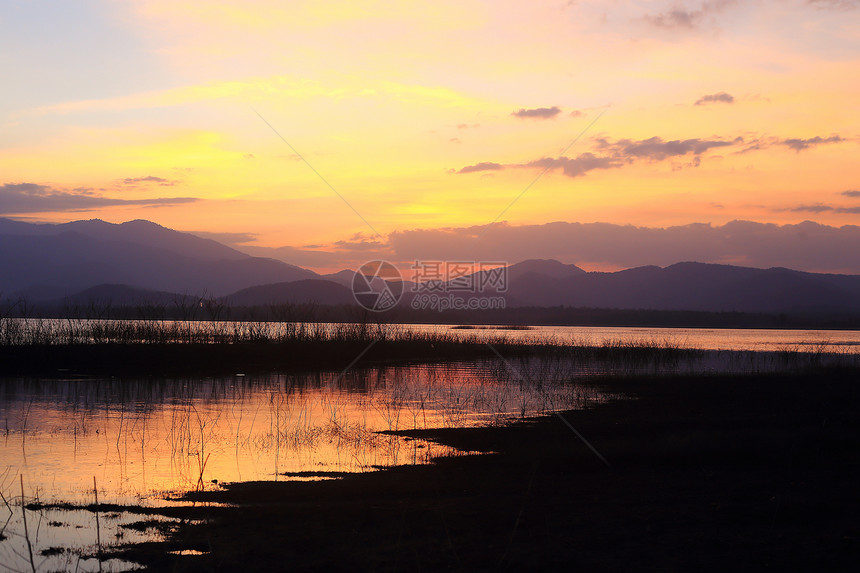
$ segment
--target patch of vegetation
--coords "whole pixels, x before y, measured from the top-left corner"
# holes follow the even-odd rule
[[[568,340],[522,337],[510,338],[505,334],[469,333],[441,330],[420,331],[389,324],[359,323],[322,324],[318,323],[218,322],[68,319],[17,319],[0,317],[0,375],[25,375],[56,376],[112,374],[163,375],[224,374],[311,369],[341,369],[357,363],[433,362],[503,356],[552,355],[580,361],[593,360],[614,362],[618,365],[675,362],[681,359],[701,357],[702,351],[674,346],[670,343],[611,341],[596,345],[572,344]]]

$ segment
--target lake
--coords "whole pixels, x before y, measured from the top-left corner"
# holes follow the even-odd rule
[[[253,375],[238,372],[228,377],[183,379],[84,378],[50,379],[16,378],[0,380],[0,569],[31,570],[29,540],[38,570],[125,570],[132,564],[83,558],[110,544],[157,538],[157,531],[127,527],[149,517],[124,511],[102,512],[55,508],[23,509],[20,502],[92,504],[97,496],[101,503],[144,506],[169,505],[184,491],[219,487],[219,483],[256,480],[332,479],[342,472],[363,472],[394,465],[428,463],[433,457],[469,454],[425,441],[384,434],[379,431],[501,424],[513,419],[568,409],[585,408],[611,398],[582,383],[584,377],[607,374],[729,372],[776,370],[786,367],[785,350],[810,356],[829,352],[856,360],[860,349],[860,331],[831,331],[552,327],[513,330],[485,327],[451,330],[451,326],[395,325],[395,329],[452,333],[457,336],[539,343],[550,341],[595,345],[636,344],[690,348],[708,351],[667,362],[572,362],[556,358],[477,361],[351,369],[341,372]],[[189,323],[189,328],[212,328],[212,323]]]
[[[455,325],[395,325],[400,328],[425,332],[457,332],[464,336],[495,337],[502,335],[509,340],[540,343],[549,341],[569,344],[600,345],[608,343],[622,343],[653,344],[705,350],[772,352],[792,351],[797,352],[817,352],[860,353],[860,330],[818,330],[675,328],[629,327],[534,326],[523,330],[496,326],[479,326],[471,328],[459,328]]]
[[[118,380],[114,379],[4,380],[0,386],[0,421],[2,425],[0,492],[10,503],[0,554],[0,562],[20,571],[29,568],[23,519],[20,512],[21,478],[26,502],[91,504],[97,487],[100,502],[149,506],[171,504],[170,498],[189,490],[218,487],[217,483],[254,480],[325,479],[343,472],[372,471],[381,467],[429,462],[433,457],[465,453],[428,442],[383,434],[378,431],[494,424],[559,409],[583,407],[606,398],[574,382],[574,375],[557,364],[531,364],[526,367],[540,374],[540,384],[524,381],[492,362],[378,368],[296,375],[242,376],[214,379]],[[92,512],[44,509],[26,512],[33,546],[43,570],[98,570],[98,561],[67,552],[41,558],[37,553],[55,546],[93,552],[98,532],[103,544],[146,537],[125,526],[143,518],[123,513],[103,514],[99,532]],[[117,571],[129,564],[110,563]]]
[[[748,329],[560,326],[513,327],[484,325],[468,326],[445,324],[370,324],[251,322],[88,319],[0,319],[0,344],[32,343],[87,343],[97,336],[99,342],[143,342],[188,341],[205,342],[240,338],[246,340],[264,337],[276,338],[333,333],[345,327],[381,329],[394,338],[400,332],[430,333],[482,340],[505,340],[511,342],[530,344],[616,345],[631,344],[724,351],[860,353],[860,330]]]

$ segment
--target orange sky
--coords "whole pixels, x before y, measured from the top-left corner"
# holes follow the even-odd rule
[[[114,223],[142,217],[179,230],[234,234],[249,245],[331,251],[356,236],[385,244],[392,232],[489,224],[536,225],[557,221],[661,227],[697,223],[720,225],[736,219],[783,224],[812,220],[830,226],[855,225],[860,216],[860,175],[856,161],[860,136],[860,12],[857,1],[831,0],[664,2],[364,2],[341,2],[108,0],[62,4],[43,1],[13,3],[0,22],[0,63],[5,81],[0,100],[0,216],[54,222],[97,217]],[[339,268],[348,257],[316,265]]]

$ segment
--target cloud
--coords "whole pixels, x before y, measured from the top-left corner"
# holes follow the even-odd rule
[[[509,166],[519,168],[562,169],[563,173],[570,177],[578,177],[597,169],[613,169],[622,167],[640,160],[653,161],[670,161],[676,158],[692,156],[688,161],[672,161],[672,170],[700,166],[703,155],[712,150],[740,146],[744,147],[734,152],[741,154],[764,149],[776,145],[783,145],[791,148],[798,152],[814,146],[848,141],[837,134],[826,138],[818,136],[806,139],[765,137],[747,140],[740,136],[730,140],[717,138],[694,138],[682,140],[665,140],[658,136],[640,140],[622,139],[612,141],[605,138],[595,138],[594,149],[596,153],[587,152],[573,158],[561,157],[557,159],[543,158]],[[466,173],[504,169],[504,165],[493,162],[482,162],[459,169],[458,173]],[[858,196],[847,193],[846,196]]]
[[[561,111],[560,107],[554,106],[549,108],[542,108],[526,109],[522,108],[516,112],[512,112],[511,115],[520,118],[529,118],[548,119],[557,116]]]
[[[694,103],[698,106],[703,105],[711,103],[727,103],[731,104],[734,103],[734,97],[726,92],[718,92],[720,93],[704,95]]]
[[[301,247],[287,246],[273,248],[239,244],[234,248],[253,256],[272,258],[313,270],[323,273],[330,272],[335,272],[346,269],[357,269],[363,264],[370,260],[393,260],[393,254],[389,244],[381,242],[375,243],[375,248],[373,241],[356,241],[351,239],[344,241],[339,241],[333,245],[306,245]],[[344,245],[343,250],[334,245]]]
[[[727,147],[742,142],[740,138],[730,141],[716,139],[708,140],[696,138],[692,139],[665,141],[658,137],[651,138],[639,141],[624,139],[611,143],[605,140],[600,140],[600,146],[611,151],[615,155],[629,158],[657,160],[662,160],[672,157],[681,156],[689,154],[700,155],[713,148]]]
[[[553,258],[570,263],[619,268],[652,265],[664,266],[683,261],[732,264],[764,268],[779,266],[809,271],[860,273],[860,226],[831,227],[808,221],[799,224],[779,225],[745,221],[733,221],[724,225],[694,224],[664,228],[600,223],[557,222],[540,225],[513,226],[505,223],[474,227],[398,231],[391,234],[389,240],[397,260],[475,260],[516,262],[532,258]]]
[[[842,207],[817,203],[818,204],[806,205],[800,205],[784,209],[779,209],[776,211],[802,212],[817,213],[829,212],[843,214],[856,214],[860,213],[860,207]]]
[[[825,138],[818,136],[812,138],[804,139],[795,138],[785,139],[780,142],[781,144],[789,147],[798,152],[811,147],[824,144],[844,142],[845,139],[837,135],[833,135],[833,136]]]
[[[807,4],[811,5],[817,8],[825,10],[848,10],[856,8],[860,6],[860,2],[857,0],[807,0]]]
[[[377,251],[380,249],[385,248],[385,244],[376,239],[370,238],[363,233],[357,233],[347,240],[336,241],[333,245],[339,250],[357,252]]]
[[[189,233],[199,237],[213,240],[229,246],[235,246],[242,245],[253,242],[257,240],[257,235],[252,233],[211,232],[193,231],[186,231]]]
[[[860,197],[860,190],[848,190],[841,192],[841,194],[842,195],[849,197]]]
[[[347,268],[357,268],[368,259],[368,255],[362,255],[357,261],[341,253],[327,250],[307,249],[289,246],[274,248],[240,244],[235,246],[236,249],[249,255],[259,257],[271,258],[302,267],[318,270],[335,271]],[[372,256],[373,259],[386,259],[385,256]]]
[[[831,206],[820,204],[816,204],[814,205],[801,205],[788,209],[789,211],[794,212],[801,212],[818,213],[834,211],[836,209]]]
[[[564,174],[570,177],[584,176],[589,171],[600,169],[611,169],[620,167],[626,163],[623,160],[616,157],[605,157],[597,156],[591,153],[584,153],[574,158],[561,157],[556,159],[548,158],[542,158],[516,167],[534,167],[546,169],[550,169],[561,168]]]
[[[727,7],[737,2],[734,0],[712,0],[714,1],[704,2],[699,9],[689,9],[675,8],[668,11],[655,15],[645,15],[645,21],[658,28],[692,30],[697,28],[709,17],[720,13]]]
[[[695,27],[700,20],[702,15],[701,11],[690,11],[679,9],[674,9],[664,13],[654,16],[646,16],[646,20],[656,26],[666,28],[687,28],[691,29]]]
[[[572,110],[569,115],[572,117],[576,118],[584,116],[585,114],[583,111],[579,110]]]
[[[504,166],[498,163],[488,162],[481,162],[476,164],[463,167],[457,173],[463,174],[468,173],[483,171],[500,170],[504,169]]]
[[[153,207],[177,204],[196,202],[198,198],[183,197],[140,199],[131,200],[111,198],[97,195],[90,189],[62,190],[39,184],[38,183],[7,183],[0,186],[0,214],[13,214],[70,211],[84,211],[113,206],[136,206]]]
[[[131,178],[126,178],[121,181],[125,185],[135,185],[139,183],[156,183],[162,186],[173,186],[178,182],[174,180],[170,180],[163,178],[155,176],[147,176],[143,177]]]
[[[716,139],[693,139],[665,141],[658,136],[643,140],[622,139],[613,142],[606,139],[597,139],[595,148],[602,154],[587,152],[572,158],[562,156],[556,159],[546,157],[520,164],[515,164],[510,166],[520,168],[561,169],[564,174],[570,177],[582,176],[590,171],[600,169],[615,169],[639,160],[660,161],[687,155],[694,155],[693,160],[683,165],[673,165],[673,169],[698,166],[701,160],[700,156],[711,149],[731,146],[743,143],[743,138],[737,138],[731,141]],[[482,162],[464,167],[456,173],[468,173],[478,171],[499,170],[505,168],[500,163]]]

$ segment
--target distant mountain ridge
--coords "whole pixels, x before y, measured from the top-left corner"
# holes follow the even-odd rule
[[[117,225],[98,220],[74,222],[62,225],[40,225],[0,219],[0,291],[6,295],[29,296],[36,294],[42,299],[63,297],[100,284],[125,284],[136,288],[183,293],[208,293],[214,296],[223,296],[251,286],[319,277],[314,272],[279,261],[248,256],[214,241],[171,230],[146,221],[134,221]]]
[[[112,225],[101,220],[78,221],[61,225],[43,225],[0,219],[0,298],[21,296],[36,300],[79,304],[105,297],[117,304],[182,301],[184,296],[207,296],[230,305],[251,307],[282,304],[355,305],[351,290],[353,270],[323,275],[278,260],[249,256],[212,240],[174,231],[144,220]],[[818,274],[781,268],[759,269],[727,265],[683,262],[665,267],[645,266],[614,272],[591,272],[551,259],[531,259],[508,266],[505,287],[500,293],[491,289],[478,293],[444,288],[436,294],[464,297],[503,296],[508,307],[559,307],[765,313],[860,313],[860,275]],[[400,308],[408,308],[416,297],[416,283],[406,280]]]
[[[264,285],[246,288],[227,296],[224,300],[228,305],[239,306],[274,305],[308,303],[327,304],[325,305],[355,304],[351,289],[332,281],[316,279],[304,279],[296,281]]]
[[[75,232],[98,240],[111,241],[125,241],[168,250],[178,254],[194,258],[205,258],[213,260],[249,258],[246,254],[210,239],[201,238],[193,234],[176,231],[146,220],[135,220],[117,224],[109,223],[98,219],[75,221],[62,224],[33,224],[0,218],[0,235],[45,236],[55,236],[67,232]]]
[[[639,267],[611,273],[594,272],[560,278],[532,273],[511,281],[507,294],[509,303],[515,306],[566,306],[600,308],[758,312],[860,312],[860,276],[809,273],[780,268],[758,269],[725,265],[685,262],[663,268],[652,266]]]

